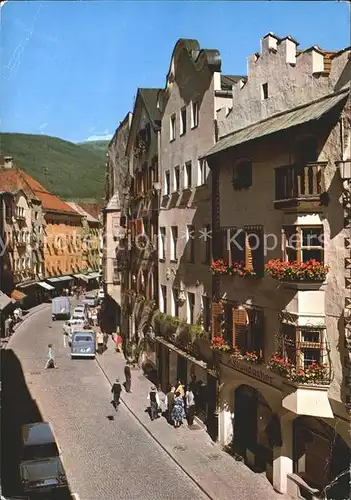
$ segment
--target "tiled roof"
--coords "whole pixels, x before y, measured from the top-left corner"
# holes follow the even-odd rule
[[[0,186],[2,190],[6,190],[12,192],[22,189],[29,198],[40,200],[44,209],[50,211],[62,212],[76,214],[76,211],[74,210],[66,203],[57,196],[50,193],[38,182],[21,169],[15,167],[13,168],[0,168]]]
[[[78,205],[84,209],[82,210],[84,210],[94,217],[94,218],[99,219],[100,213],[103,207],[104,206],[100,203],[81,203]]]
[[[86,218],[88,222],[93,222],[98,223],[99,221],[89,213],[83,209],[80,205],[74,202],[67,202],[67,204],[81,215]]]

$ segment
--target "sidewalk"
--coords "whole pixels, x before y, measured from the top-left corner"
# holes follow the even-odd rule
[[[139,369],[132,370],[132,393],[122,393],[121,399],[126,406],[140,423],[167,453],[197,484],[212,500],[233,500],[233,498],[243,498],[247,500],[257,500],[286,499],[290,497],[276,493],[264,475],[254,473],[242,463],[235,460],[221,449],[220,445],[213,443],[204,429],[197,424],[190,429],[186,423],[179,429],[172,428],[163,417],[152,422],[146,410],[148,406],[147,395],[152,385]],[[108,349],[103,354],[97,357],[97,361],[111,385],[117,377],[124,381],[124,370],[125,362],[123,354],[114,352],[114,343],[109,338]]]
[[[6,349],[10,340],[16,332],[26,321],[26,320],[34,314],[50,307],[51,307],[51,303],[42,303],[28,310],[28,312],[24,315],[23,316],[22,321],[14,325],[14,330],[11,336],[7,337],[2,337],[0,340],[1,343],[0,348],[2,349]]]

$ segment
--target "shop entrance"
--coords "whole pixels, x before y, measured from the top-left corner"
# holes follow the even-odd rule
[[[273,446],[277,446],[281,445],[280,427],[279,418],[273,413],[268,404],[261,394],[255,389],[246,385],[241,385],[235,391],[234,420],[234,433],[233,442],[235,450],[238,454],[244,457],[253,467],[256,471],[263,471],[267,469],[267,464],[272,466],[273,460]]]

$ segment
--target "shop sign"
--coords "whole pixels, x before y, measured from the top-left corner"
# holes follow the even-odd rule
[[[224,363],[238,371],[239,371],[267,384],[277,388],[281,389],[282,385],[282,380],[274,375],[271,371],[262,366],[249,363],[243,360],[237,359],[232,356],[228,358]]]

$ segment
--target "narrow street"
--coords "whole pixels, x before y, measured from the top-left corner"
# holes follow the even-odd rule
[[[71,360],[65,338],[62,332],[62,322],[52,322],[50,308],[32,315],[17,331],[3,355],[2,366],[3,406],[2,438],[3,490],[6,495],[18,495],[18,477],[14,473],[18,468],[18,445],[20,425],[27,422],[51,421],[63,454],[63,460],[71,491],[71,498],[86,500],[141,499],[145,500],[170,499],[202,499],[207,498],[200,490],[154,441],[122,404],[115,414],[110,402],[110,386],[97,363],[92,360]],[[57,370],[44,370],[48,342],[52,343],[56,354]]]

